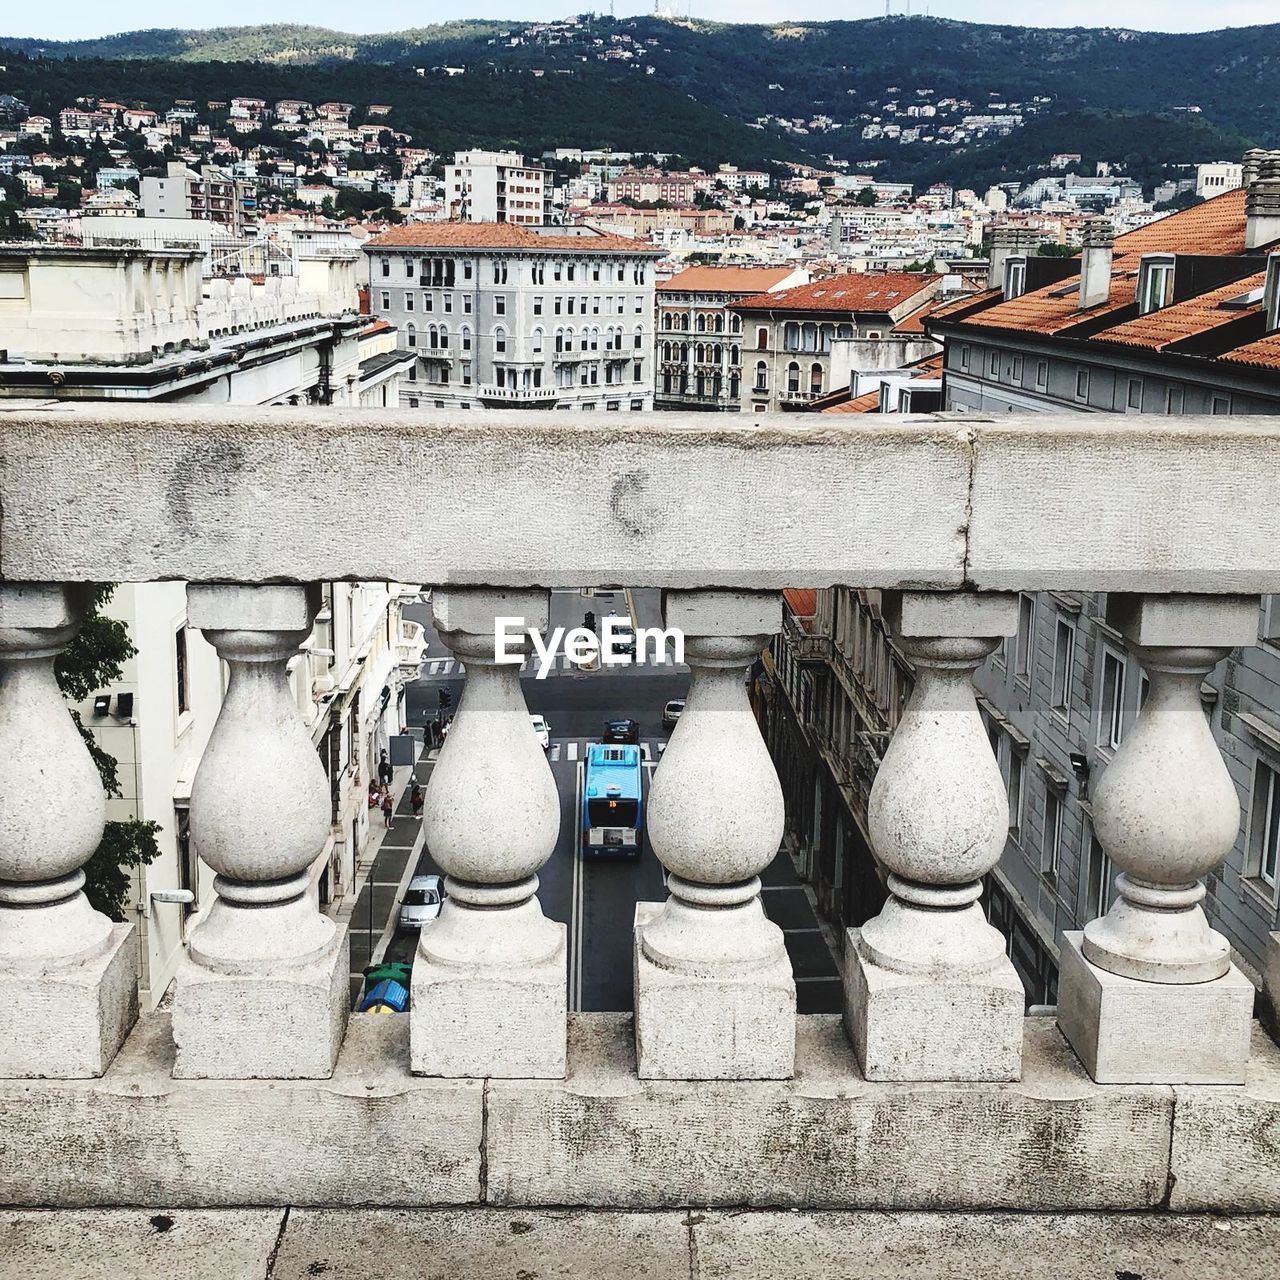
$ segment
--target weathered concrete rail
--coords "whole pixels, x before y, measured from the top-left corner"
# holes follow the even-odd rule
[[[1037,416],[1013,421],[898,419],[838,427],[801,415],[708,423],[703,415],[661,415],[639,423],[608,415],[432,414],[353,410],[205,408],[52,404],[0,408],[0,578],[13,580],[226,581],[394,580],[515,586],[625,581],[631,585],[779,588],[847,584],[869,587],[1248,593],[1280,590],[1280,424],[1268,419],[1152,419]]]

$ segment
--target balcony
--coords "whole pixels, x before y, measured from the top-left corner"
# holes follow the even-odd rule
[[[482,384],[476,388],[476,397],[484,404],[496,407],[510,407],[533,406],[541,408],[553,407],[560,393],[556,387],[500,387],[493,384]]]
[[[1273,1039],[1280,937],[1259,1000],[1199,912],[1202,880],[1234,839],[1237,799],[1199,707],[1202,675],[1234,647],[1255,642],[1259,594],[1280,592],[1280,427],[1267,420],[1033,418],[989,423],[902,419],[852,427],[656,416],[620,435],[615,419],[345,411],[70,404],[0,414],[0,1018],[0,1199],[12,1206],[539,1206],[653,1209],[693,1206],[905,1210],[1280,1212],[1280,1049]],[[467,687],[428,789],[424,830],[452,879],[449,905],[419,943],[411,1015],[347,1015],[346,933],[313,908],[304,873],[329,831],[329,797],[315,749],[283,692],[285,668],[316,617],[321,581],[428,581],[439,633],[467,669]],[[528,720],[517,668],[490,665],[497,615],[546,621],[550,588],[618,582],[665,588],[666,625],[682,628],[693,684],[683,717],[652,778],[647,826],[671,896],[613,924],[634,938],[636,1016],[566,1012],[564,927],[542,915],[536,882],[561,817],[553,782]],[[132,928],[97,917],[80,892],[80,867],[100,837],[104,807],[95,772],[55,687],[51,662],[76,634],[86,582],[186,581],[188,615],[229,665],[228,695],[191,789],[191,839],[218,876],[216,899],[192,924],[170,1011],[137,1016]],[[969,677],[1018,622],[1018,591],[1107,591],[1110,622],[1149,673],[1151,696],[1092,798],[1096,829],[1120,872],[1116,907],[1065,942],[1058,1014],[1025,1018],[1023,991],[975,900],[1004,843],[1008,809]],[[892,894],[883,912],[844,940],[845,1018],[796,1014],[796,985],[780,933],[761,912],[759,879],[782,835],[782,791],[751,714],[745,677],[782,619],[781,589],[840,584],[885,591],[885,621],[915,669],[914,693],[871,787],[869,830]],[[52,776],[76,802],[51,823],[32,804]],[[717,787],[701,783],[714,751]]]
[[[427,645],[425,628],[419,623],[401,618],[395,644],[396,659],[402,678],[406,680],[416,679],[425,657]]]

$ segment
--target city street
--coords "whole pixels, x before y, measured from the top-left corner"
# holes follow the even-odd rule
[[[625,716],[639,722],[646,790],[669,736],[660,723],[664,703],[687,694],[688,668],[671,664],[610,667],[584,673],[560,662],[545,680],[536,679],[531,665],[522,673],[522,685],[530,712],[544,715],[552,731],[548,757],[560,797],[561,821],[557,846],[540,873],[539,899],[546,915],[569,925],[569,1005],[572,1010],[629,1011],[633,1008],[631,941],[635,903],[665,899],[664,871],[645,839],[639,859],[582,857],[579,848],[581,770],[587,744],[600,738],[606,720]],[[783,928],[798,982],[798,999],[801,1011],[837,1011],[841,1004],[836,966],[787,854],[783,852],[763,877],[765,911]],[[456,663],[433,630],[430,605],[411,605],[403,613],[427,628],[429,645],[421,679],[406,688],[406,715],[409,728],[419,730],[438,715],[440,689],[449,690],[452,711],[457,709],[465,681]],[[551,628],[581,626],[587,611],[595,612],[597,625],[608,614],[630,615],[634,626],[660,626],[659,593],[654,589],[584,595],[577,591],[556,591],[551,598]],[[398,851],[372,890],[374,924],[378,933],[396,907],[394,881],[417,831],[402,800],[393,833]],[[411,961],[418,941],[415,931],[394,930],[384,959]],[[418,858],[417,873],[440,872],[425,847]],[[425,786],[432,764],[425,757],[416,771]],[[363,894],[356,914],[369,911],[369,899]]]

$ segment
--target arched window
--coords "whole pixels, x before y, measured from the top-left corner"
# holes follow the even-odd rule
[[[723,348],[721,344],[718,343],[714,345],[713,352],[713,361],[718,365],[722,363],[723,357]]]
[[[539,355],[543,353],[544,330],[539,326],[532,331],[532,354]]]
[[[642,351],[644,335],[642,326],[638,325],[634,327],[633,336],[633,349]]]
[[[729,394],[731,399],[738,399],[740,394],[740,379],[738,373],[733,373],[730,378],[729,389]]]
[[[696,316],[695,325],[696,332],[701,333],[706,332],[706,318],[704,314],[700,313]]]
[[[472,348],[472,332],[469,326],[463,326],[461,330],[461,349],[469,352]]]
[[[599,345],[600,331],[598,327],[593,327],[590,331],[590,351],[599,351]]]
[[[787,371],[787,381],[786,390],[790,393],[798,392],[800,388],[800,367],[797,362],[793,361],[788,364]]]
[[[815,362],[811,365],[810,376],[810,391],[816,395],[822,393],[823,388],[824,374],[823,367],[819,362]]]
[[[417,346],[417,336],[415,326],[411,323],[405,325],[405,331],[406,343],[408,347],[413,348]]]
[[[740,316],[735,313],[730,317],[730,332],[734,334],[739,334],[742,329],[742,321]]]
[[[681,363],[686,364],[688,363],[689,353],[689,343],[680,343],[680,359]]]
[[[730,363],[735,366],[740,363],[740,349],[736,344],[730,348]]]
[[[703,343],[697,343],[695,349],[695,363],[701,364],[705,362],[705,349]]]
[[[839,339],[852,339],[854,336],[854,327],[850,324],[841,324],[837,329]]]
[[[681,317],[681,327],[683,331],[688,332],[690,328],[689,316],[686,314]]]
[[[768,388],[768,375],[767,364],[763,361],[759,361],[756,366],[755,383],[755,390],[760,391],[766,391]]]
[[[499,326],[494,329],[494,350],[495,354],[505,354],[507,349],[507,333],[504,327]]]
[[[674,329],[675,325],[675,318],[672,313],[669,312],[664,314],[663,319],[663,329],[669,331]]]
[[[442,324],[439,329],[439,344],[442,349],[448,349],[449,345],[449,330],[447,325]]]
[[[724,328],[724,319],[722,314],[717,313],[713,316],[712,323],[713,332],[718,333],[722,333]]]

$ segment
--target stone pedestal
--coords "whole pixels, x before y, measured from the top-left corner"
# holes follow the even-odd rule
[[[1064,1035],[1094,1080],[1104,1084],[1244,1084],[1246,1074],[1255,990],[1251,982],[1232,964],[1224,976],[1201,983],[1175,984],[1144,981],[1114,974],[1088,961],[1082,952],[1082,932],[1067,932],[1061,952],[1058,997],[1058,1023]]]
[[[0,971],[0,1025],[7,1030],[0,1038],[0,1078],[93,1078],[103,1076],[137,1018],[137,944],[134,925],[113,924],[106,947],[98,955],[66,967],[31,973]]]
[[[179,965],[171,1025],[177,1052],[173,1074],[178,1079],[315,1079],[331,1077],[343,1035],[350,1001],[350,960],[346,926],[341,926],[322,955],[301,966],[281,966],[270,972],[234,974],[215,971],[185,957]]]
[[[785,949],[779,946],[777,955],[760,966],[736,972],[730,969],[690,974],[660,966],[644,952],[643,929],[661,916],[665,904],[641,902],[636,905],[633,942],[637,1066],[640,1079],[788,1079],[794,1070],[796,1011],[795,984]],[[758,901],[750,906],[763,917]]]
[[[451,1078],[513,1078],[562,1079],[566,1072],[567,986],[567,928],[563,923],[541,920],[540,932],[554,933],[556,942],[545,958],[502,963],[444,963],[420,948],[412,971],[410,1064],[413,1074]],[[455,904],[446,903],[446,913]]]
[[[899,973],[878,966],[861,950],[861,930],[849,929],[844,956],[845,1025],[864,1076],[873,1081],[1013,1081],[1019,1079],[1024,1027],[1025,992],[1020,980],[1008,959],[986,972],[957,974]]]

